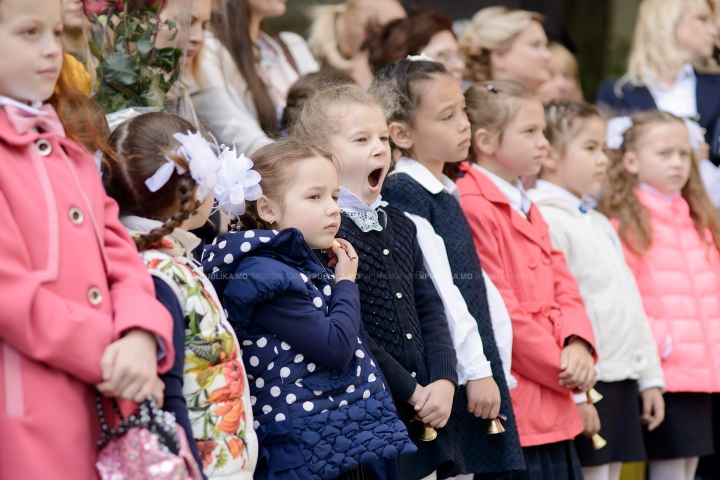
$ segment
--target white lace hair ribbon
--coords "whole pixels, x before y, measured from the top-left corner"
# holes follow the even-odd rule
[[[219,162],[220,166],[218,182],[214,189],[215,196],[222,211],[229,215],[238,217],[245,213],[245,202],[259,199],[262,194],[262,190],[259,184],[261,179],[260,173],[252,169],[254,163],[242,154],[238,158],[235,146],[231,149],[223,144],[219,149],[220,151]]]
[[[609,149],[618,150],[622,146],[624,139],[623,137],[625,132],[634,124],[629,116],[613,117],[607,121],[606,146]]]
[[[218,182],[218,176],[219,164],[217,156],[213,150],[211,145],[201,134],[188,131],[188,134],[177,133],[172,136],[181,144],[173,152],[184,157],[187,161],[191,175],[197,184],[196,200],[202,202],[213,189]],[[150,177],[144,182],[151,192],[156,192],[168,182],[175,170],[181,175],[187,172],[170,158],[166,156],[166,162]]]

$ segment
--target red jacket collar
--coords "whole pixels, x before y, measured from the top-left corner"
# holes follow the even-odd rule
[[[546,231],[547,227],[544,223],[537,207],[532,202],[527,220],[511,207],[506,196],[500,190],[490,179],[477,169],[472,167],[469,163],[464,162],[460,164],[460,169],[465,175],[467,182],[463,182],[466,188],[461,191],[461,197],[473,195],[482,196],[492,203],[498,205],[503,213],[510,221],[511,225],[529,239],[540,246],[546,253],[550,253],[548,243],[540,231]]]

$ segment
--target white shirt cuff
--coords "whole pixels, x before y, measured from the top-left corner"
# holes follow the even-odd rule
[[[642,392],[650,388],[659,388],[664,394],[666,390],[663,378],[644,378],[639,380],[638,379],[638,384],[639,392]]]
[[[492,377],[492,373],[491,364],[489,361],[485,361],[485,362],[475,365],[471,368],[464,369],[462,372],[460,368],[458,370],[459,384],[465,384],[469,381]]]
[[[576,393],[578,394],[573,394],[573,400],[575,404],[584,404],[588,403],[588,400],[587,393]]]

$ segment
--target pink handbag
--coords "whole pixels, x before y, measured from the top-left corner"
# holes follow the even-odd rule
[[[175,421],[174,415],[159,408],[152,396],[140,405],[139,410],[128,418],[124,419],[114,399],[112,401],[116,413],[122,422],[114,431],[107,426],[102,407],[102,398],[98,393],[96,403],[102,430],[102,440],[97,443],[101,447],[96,464],[101,480],[202,480],[203,476],[193,457],[184,431]]]

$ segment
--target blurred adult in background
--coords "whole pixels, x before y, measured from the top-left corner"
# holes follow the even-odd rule
[[[718,39],[718,31],[715,21],[716,15],[714,2],[706,0],[643,0],[639,8],[629,60],[627,73],[619,79],[601,84],[596,102],[607,117],[629,115],[641,111],[657,108],[683,118],[696,121],[702,129],[696,127],[691,129],[691,141],[701,162],[700,167],[704,183],[716,208],[720,206],[720,172],[715,168],[720,162],[720,78],[717,62],[712,58],[713,50]]]
[[[444,65],[457,81],[462,84],[465,65],[465,58],[460,52],[458,43],[454,33],[451,20],[441,13],[436,11],[415,9],[410,12],[406,18],[393,20],[376,31],[370,33],[361,47],[368,52],[368,59],[373,75],[383,66],[405,58],[409,55],[418,55],[423,53]]]
[[[263,19],[282,16],[286,10],[285,0],[216,0],[211,21],[195,77],[199,88],[192,96],[193,103],[199,116],[203,119],[220,142],[230,145],[234,143],[240,153],[250,154],[260,147],[271,142],[278,132],[279,116],[284,109],[289,88],[301,76],[318,70],[318,65],[309,50],[303,38],[296,34],[288,32],[273,35],[262,27]]]
[[[385,25],[393,20],[406,17],[406,12],[397,0],[350,0],[338,5],[325,5],[313,7],[313,19],[308,43],[315,57],[324,65],[340,71],[349,75],[365,88],[369,87],[374,77],[368,62],[368,52],[361,47],[366,38],[368,27],[377,28]]]
[[[169,0],[167,6],[161,13],[161,20],[171,20],[175,25],[175,29],[171,30],[166,27],[160,29],[158,33],[157,46],[161,48],[169,47],[182,48],[185,52],[183,74],[181,80],[174,85],[166,103],[167,110],[184,118],[200,130],[202,126],[193,105],[192,94],[201,91],[196,79],[201,68],[199,60],[205,40],[205,30],[210,23],[213,6],[213,0]],[[214,239],[218,235],[227,231],[227,217],[218,209],[210,215],[209,220],[203,226],[191,231],[202,241],[192,253],[196,259],[201,258],[203,247]]]
[[[499,79],[516,81],[537,92],[542,84],[550,79],[548,41],[542,26],[543,16],[537,13],[521,10],[510,10],[504,6],[483,8],[473,16],[471,25],[464,30],[459,39],[460,47],[466,58],[466,79],[473,82]]]
[[[542,84],[538,90],[538,95],[543,103],[547,103],[553,100],[567,100],[582,101],[583,97],[580,85],[579,70],[577,61],[571,52],[561,44],[552,42],[548,46],[551,56],[549,65],[550,79]]]
[[[84,18],[83,5],[81,0],[62,0],[63,24],[62,43],[64,52],[73,56],[81,63],[85,64],[87,59],[87,54],[86,41],[82,30],[90,28],[90,22]]]

